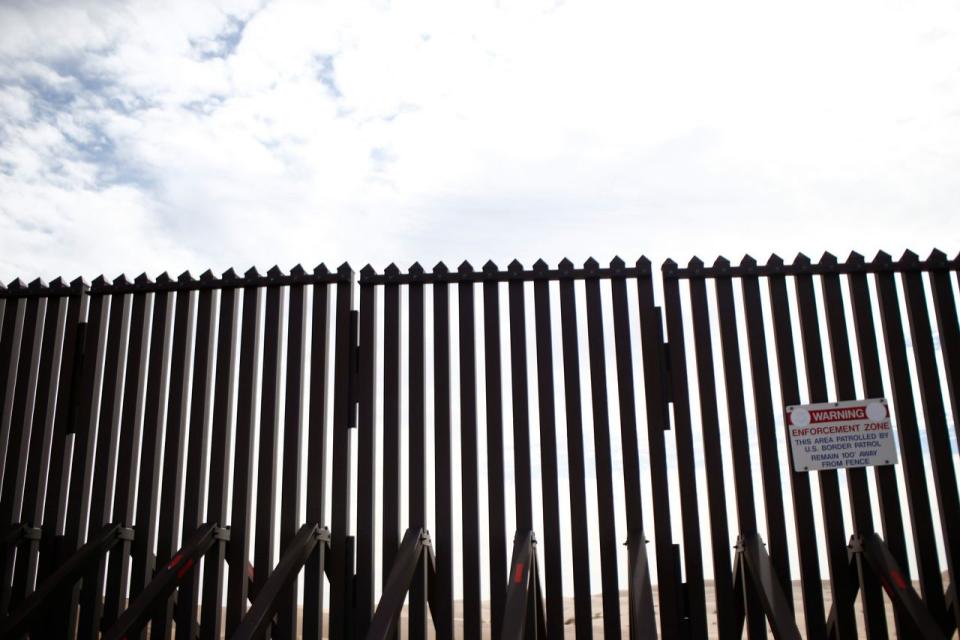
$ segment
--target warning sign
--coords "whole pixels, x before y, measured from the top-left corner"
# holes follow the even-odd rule
[[[875,399],[786,406],[786,421],[790,436],[795,471],[803,471],[885,465],[896,464],[897,456],[887,399]]]

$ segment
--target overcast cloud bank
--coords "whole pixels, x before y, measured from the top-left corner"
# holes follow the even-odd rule
[[[677,257],[779,253],[886,249],[895,255],[907,245],[922,253],[937,245],[952,253],[960,246],[956,210],[960,197],[960,7],[950,3],[817,3],[787,8],[755,2],[650,6],[616,2],[383,3],[191,2],[12,2],[0,7],[0,277],[114,274],[305,263],[397,264],[522,259],[598,258]]]

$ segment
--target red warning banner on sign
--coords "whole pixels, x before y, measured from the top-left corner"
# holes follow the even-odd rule
[[[817,410],[815,409],[807,409],[807,415],[802,420],[809,424],[844,422],[852,422],[863,421],[868,419],[879,420],[889,417],[888,413],[885,405],[878,405],[883,407],[883,415],[879,415],[878,411],[876,415],[868,415],[868,407],[864,405],[843,408],[834,408]],[[792,411],[789,415],[791,425],[795,424],[793,419],[794,417]]]

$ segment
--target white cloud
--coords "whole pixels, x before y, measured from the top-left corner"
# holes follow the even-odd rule
[[[20,231],[4,238],[0,274],[139,271],[141,256],[175,269],[341,261],[375,263],[518,257],[522,259],[651,254],[655,257],[778,252],[917,247],[956,246],[953,206],[960,191],[960,86],[956,56],[960,11],[948,4],[833,7],[824,3],[791,10],[748,1],[717,8],[692,2],[653,7],[616,2],[520,3],[340,3],[326,4],[275,1],[262,3],[27,3],[0,8],[2,194],[0,210],[4,226],[20,228],[26,218],[52,232],[30,241],[50,249],[26,252]],[[117,219],[140,230],[144,244],[128,261],[110,242],[85,245],[81,227]],[[91,210],[61,213],[73,195]]]

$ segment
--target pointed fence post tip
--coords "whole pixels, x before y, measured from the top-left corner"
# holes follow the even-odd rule
[[[412,275],[420,276],[424,274],[424,270],[422,266],[419,262],[414,262],[408,269],[408,273]]]
[[[63,289],[67,288],[67,284],[62,277],[58,276],[49,283],[49,287],[53,289]]]
[[[376,270],[372,266],[372,265],[368,263],[361,269],[360,274],[363,278],[368,278],[376,275]]]
[[[439,261],[433,268],[433,274],[448,274],[449,270],[443,261]]]
[[[167,272],[162,272],[156,279],[156,283],[161,284],[169,284],[173,282],[173,281]]]
[[[112,284],[116,287],[120,287],[125,286],[130,284],[129,280],[126,278],[125,274],[120,273],[113,281]]]
[[[472,273],[474,270],[471,264],[465,259],[458,267],[458,273]]]
[[[248,280],[255,279],[261,277],[260,274],[255,266],[251,266],[244,274],[244,278]]]
[[[95,287],[100,288],[106,285],[107,281],[104,275],[102,274],[95,277],[91,284]],[[20,282],[18,279],[11,283],[9,289],[20,288],[14,285],[16,282]]]
[[[772,268],[776,270],[780,270],[784,266],[784,262],[782,258],[778,255],[774,253],[770,257],[767,262],[767,266]]]
[[[835,266],[838,264],[838,260],[836,256],[829,252],[825,251],[822,255],[819,262],[820,265],[829,266]]]
[[[185,282],[193,282],[194,278],[188,269],[178,276],[178,282],[184,283]]]
[[[713,267],[722,274],[726,274],[729,273],[730,267],[730,261],[722,256],[718,256],[715,260]]]
[[[626,266],[624,260],[618,256],[615,256],[610,262],[610,268],[616,271],[622,271]]]
[[[859,268],[863,266],[865,262],[864,256],[859,253],[855,251],[851,251],[847,258],[846,263],[849,266]]]
[[[928,258],[928,262],[932,263],[938,266],[944,265],[947,261],[947,255],[942,251],[936,248],[934,248],[931,252]]]
[[[570,259],[565,257],[559,262],[558,266],[561,273],[568,274],[574,270],[574,263]]]
[[[322,276],[325,275],[329,275],[329,270],[324,263],[320,263],[319,265],[315,267],[313,271],[314,275]]]
[[[222,280],[237,280],[238,277],[233,267],[229,267],[222,275]]]
[[[599,269],[599,264],[597,260],[593,257],[589,257],[584,263],[584,269],[591,272],[594,272]]]
[[[267,276],[272,279],[278,278],[282,276],[283,274],[278,265],[275,265],[269,269],[267,273]]]
[[[38,277],[29,283],[28,288],[35,291],[40,289],[47,288],[47,283]]]
[[[304,277],[306,274],[306,272],[301,264],[298,263],[290,269],[290,275],[300,278]]]
[[[139,286],[144,286],[152,283],[152,281],[145,272],[139,275],[135,278],[134,283]]]
[[[539,258],[533,265],[533,271],[539,273],[543,273],[549,270],[549,266],[543,258]]]
[[[892,263],[892,256],[883,250],[879,250],[874,259],[874,262],[878,264],[885,265]]]
[[[515,274],[523,271],[523,267],[521,263],[520,263],[518,259],[515,259],[509,263],[508,268],[508,272]]]
[[[919,256],[911,250],[907,249],[904,252],[901,258],[901,262],[907,264],[912,265],[916,264],[919,260]]]

